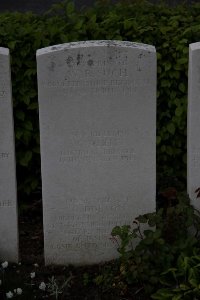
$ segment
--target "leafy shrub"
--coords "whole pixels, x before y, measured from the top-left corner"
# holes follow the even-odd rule
[[[18,178],[19,190],[26,193],[36,190],[40,183],[40,160],[37,95],[36,63],[35,52],[39,48],[61,43],[84,40],[107,39],[125,40],[155,45],[157,50],[158,66],[157,70],[158,74],[157,125],[157,151],[158,173],[178,177],[185,180],[186,168],[186,132],[187,88],[188,48],[189,43],[200,41],[200,5],[196,4],[189,7],[183,5],[171,8],[164,5],[154,5],[144,1],[124,1],[112,5],[107,1],[97,1],[94,7],[79,11],[75,9],[73,3],[67,1],[56,5],[47,13],[41,16],[30,13],[0,13],[0,45],[10,48],[12,59],[12,73],[14,108]],[[179,164],[173,162],[178,160]]]
[[[175,300],[182,299],[193,299],[200,296],[200,287],[199,283],[200,277],[200,241],[199,237],[200,229],[200,213],[191,206],[187,197],[180,195],[172,205],[166,208],[159,209],[157,213],[150,213],[137,217],[132,228],[126,225],[120,227],[118,226],[113,229],[112,234],[119,246],[118,251],[120,254],[119,266],[120,280],[127,285],[137,285],[144,289],[146,294],[151,295],[151,299],[171,299]],[[140,240],[136,247],[131,248],[131,243],[138,238]],[[148,229],[142,230],[141,224],[148,224]]]
[[[186,256],[181,253],[178,258],[175,266],[162,273],[161,276],[160,281],[164,287],[159,289],[156,293],[152,295],[152,299],[163,300],[163,299],[168,300],[176,300],[183,299],[187,300],[194,299],[199,299],[200,295],[200,286],[199,282],[200,278],[200,258],[199,251],[194,251],[194,255],[190,256]]]

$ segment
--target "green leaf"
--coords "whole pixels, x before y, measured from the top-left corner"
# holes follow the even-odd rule
[[[141,223],[147,223],[147,219],[144,215],[140,215],[136,218],[137,220],[138,221]]]
[[[161,230],[159,229],[158,229],[154,232],[153,237],[155,239],[156,239],[160,238],[161,234]]]
[[[16,113],[17,120],[18,119],[22,121],[24,121],[25,115],[25,113],[23,111],[19,110],[17,110]]]
[[[28,166],[28,165],[32,158],[32,152],[31,151],[27,151],[23,157],[21,157],[20,162],[21,165],[24,166]]]
[[[33,110],[38,109],[38,103],[34,102],[36,103],[31,103],[28,107],[29,110]]]
[[[188,63],[188,59],[184,57],[179,59],[178,58],[178,62],[177,60],[178,64],[182,65],[180,64],[187,64]]]
[[[75,8],[75,6],[73,2],[69,2],[67,5],[66,12],[67,10],[67,14],[72,14],[74,12]]]
[[[161,82],[161,87],[170,87],[170,81],[165,79],[164,78]]]
[[[169,123],[167,126],[167,128],[168,132],[172,134],[173,136],[175,132],[175,127],[173,123]]]
[[[164,288],[163,289],[159,289],[155,294],[151,295],[151,298],[157,300],[172,300],[173,294],[174,293],[169,290]]]
[[[157,145],[159,145],[161,142],[161,138],[162,137],[158,136],[157,135],[156,140]]]
[[[15,131],[15,135],[17,140],[20,140],[23,134],[23,130],[21,128],[17,128]]]
[[[8,48],[12,50],[14,49],[17,42],[18,41],[10,41],[8,44]]]
[[[170,62],[168,61],[167,61],[164,66],[165,67],[165,71],[166,71],[170,70],[172,66]]]
[[[24,75],[28,77],[32,77],[31,76],[36,74],[36,69],[30,69],[26,70],[26,71]]]
[[[31,182],[31,186],[32,190],[35,190],[38,186],[39,184],[38,179],[34,178],[33,179]]]
[[[184,93],[185,93],[186,89],[185,85],[182,83],[180,83],[179,86],[179,90]]]
[[[156,224],[155,220],[151,219],[149,219],[148,224],[151,228],[152,227],[156,225]]]
[[[147,237],[151,232],[152,234],[152,230],[144,230],[144,235]]]
[[[30,131],[33,131],[33,127],[32,122],[28,120],[28,121],[25,122],[24,125],[25,128]]]
[[[182,115],[183,111],[183,107],[182,106],[178,106],[180,107],[177,107],[175,111],[175,115],[179,117]]]
[[[190,289],[190,287],[188,285],[184,284],[180,284],[179,286],[181,290],[182,290],[186,291]]]
[[[165,240],[161,238],[160,237],[157,241],[157,243],[161,244],[159,245],[164,245],[165,244]]]
[[[172,297],[172,300],[179,300],[183,299],[183,297],[181,293],[180,295],[176,295]]]
[[[145,245],[151,245],[153,242],[152,238],[150,237],[146,238],[143,240],[143,241]]]

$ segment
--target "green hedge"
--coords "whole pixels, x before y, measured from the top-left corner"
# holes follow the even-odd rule
[[[35,191],[41,186],[40,175],[40,159],[38,117],[37,90],[36,65],[35,53],[37,49],[51,45],[74,41],[107,39],[122,40],[151,44],[156,47],[158,60],[158,73],[157,126],[157,166],[158,174],[174,176],[184,180],[186,175],[186,128],[187,92],[188,44],[200,41],[200,4],[189,7],[181,6],[170,8],[163,5],[154,5],[141,1],[134,1],[124,2],[113,5],[106,1],[99,1],[91,8],[77,12],[71,2],[64,2],[55,6],[51,11],[41,16],[30,13],[0,13],[0,46],[9,48],[11,52],[12,74],[16,143],[18,183],[19,189],[23,194]]]

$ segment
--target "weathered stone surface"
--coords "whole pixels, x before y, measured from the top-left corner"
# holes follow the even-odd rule
[[[200,42],[196,43],[190,44],[189,49],[189,56],[188,91],[188,117],[187,140],[187,189],[192,203],[195,207],[200,209],[200,201],[196,197],[195,190],[200,187],[200,139],[199,135],[200,121]]]
[[[116,225],[132,224],[135,217],[141,214],[155,210],[156,156],[156,54],[154,46],[128,42],[108,41],[87,41],[54,46],[37,50],[39,104],[41,143],[42,182],[43,196],[44,230],[46,264],[85,264],[96,263],[112,259],[117,256],[116,246],[110,239],[111,230]]]
[[[11,85],[9,49],[0,47],[0,261],[7,260],[13,262],[18,262],[18,231],[17,210],[16,183],[15,160],[14,138],[13,123],[12,98]]]

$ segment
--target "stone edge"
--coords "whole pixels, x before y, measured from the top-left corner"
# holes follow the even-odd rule
[[[200,42],[195,42],[197,43],[193,43],[189,44],[189,48],[193,51],[195,50],[199,50],[200,48]]]
[[[135,48],[152,52],[156,52],[156,50],[154,46],[146,44],[140,43],[136,43],[127,41],[107,40],[95,40],[91,41],[84,41],[67,43],[55,45],[43,48],[37,50],[36,55],[37,57],[46,54],[53,52],[69,50],[70,49],[82,48],[91,47],[99,47],[103,46],[112,47],[118,46],[119,47],[129,48],[129,47],[134,49]]]
[[[0,47],[0,55],[7,55],[8,57],[9,53],[9,49],[8,48]]]

